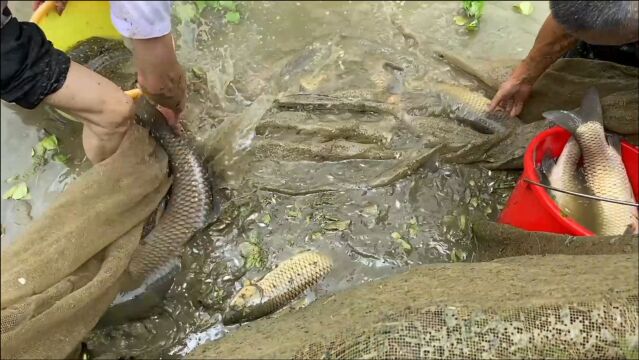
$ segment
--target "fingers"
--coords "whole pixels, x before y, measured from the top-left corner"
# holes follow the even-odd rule
[[[503,100],[504,95],[504,91],[501,89],[500,88],[493,98],[489,106],[489,111],[492,112],[500,105]]]
[[[56,1],[56,9],[58,14],[61,15],[66,7],[68,1]]]
[[[519,100],[517,101],[516,101],[511,111],[510,110],[510,115],[511,117],[515,117],[519,115],[523,109],[524,102],[520,100]]]
[[[163,114],[166,119],[167,123],[173,130],[175,134],[179,136],[183,133],[183,129],[180,122],[179,115],[170,109],[158,105],[157,107],[159,111]]]
[[[32,10],[35,11],[38,7],[44,3],[44,1],[34,1],[32,5]]]

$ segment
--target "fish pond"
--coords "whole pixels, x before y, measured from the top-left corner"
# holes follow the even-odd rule
[[[470,60],[489,61],[524,58],[548,12],[547,2],[532,2],[533,10],[514,1],[486,2],[478,22],[465,15],[461,1],[433,2],[286,2],[175,1],[174,24],[179,59],[188,73],[190,93],[184,120],[187,131],[210,170],[215,184],[215,222],[196,235],[185,251],[181,269],[159,314],[144,320],[94,331],[86,341],[95,358],[140,357],[182,358],[201,343],[232,335],[234,327],[222,326],[222,314],[230,297],[248,280],[259,278],[279,263],[303,250],[315,249],[331,257],[335,267],[323,281],[283,311],[295,311],[320,297],[404,270],[413,265],[474,260],[471,219],[477,215],[495,220],[512,190],[519,172],[489,169],[475,153],[481,153],[481,134],[445,116],[415,116],[403,122],[382,109],[371,109],[355,99],[366,93],[383,104],[402,104],[402,94],[436,82],[455,85],[491,98],[479,81],[433,56],[436,47]],[[2,199],[2,247],[6,246],[76,178],[89,166],[81,148],[81,125],[57,120],[47,108],[27,111],[2,103],[2,194],[22,181],[26,186],[17,195],[21,200]],[[282,102],[282,94],[331,93],[336,100],[331,105],[311,97],[294,97]],[[30,14],[24,4],[13,3],[14,12],[23,19]],[[417,97],[410,106],[414,109],[431,104]],[[448,158],[437,149],[452,147],[456,155]],[[478,147],[465,149],[470,142]]]

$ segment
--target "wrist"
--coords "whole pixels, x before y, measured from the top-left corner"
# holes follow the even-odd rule
[[[510,80],[518,84],[522,84],[533,85],[545,69],[540,70],[537,62],[527,57],[525,58],[513,72]]]

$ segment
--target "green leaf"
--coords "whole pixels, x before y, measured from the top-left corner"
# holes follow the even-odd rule
[[[394,233],[391,233],[391,237],[400,245],[405,252],[405,253],[409,254],[412,250],[413,248],[410,242],[409,242],[402,237],[400,233],[396,232],[392,232]]]
[[[482,16],[483,12],[484,5],[484,1],[463,1],[463,7],[468,17],[471,17],[476,19],[477,20]]]
[[[42,144],[43,143],[39,143],[37,144],[36,144],[35,148],[32,148],[31,155],[33,157],[43,157],[46,151],[46,150]]]
[[[341,221],[337,220],[333,220],[325,225],[324,229],[328,231],[344,231],[349,228],[350,224],[351,226],[351,221],[349,220]]]
[[[416,224],[410,224],[408,229],[409,231],[409,235],[411,238],[415,238],[419,232],[420,230],[419,226]]]
[[[271,221],[271,217],[269,213],[265,214],[262,218],[262,222],[267,225],[269,225]]]
[[[451,261],[454,262],[458,262],[463,261],[465,260],[467,255],[466,254],[464,251],[457,249],[453,249],[451,252]]]
[[[295,208],[291,210],[288,210],[287,215],[288,217],[293,218],[300,218],[302,215],[299,209]]]
[[[25,182],[21,182],[13,186],[4,194],[2,198],[5,199],[22,200],[26,199],[30,199],[29,192],[29,190]]]
[[[221,7],[229,10],[230,11],[235,12],[236,10],[236,5],[234,1],[220,1],[218,2]],[[238,19],[239,21],[239,16]]]
[[[197,12],[200,13],[207,7],[213,6],[212,5],[213,1],[194,1],[194,3],[197,9]]]
[[[58,149],[58,141],[56,136],[52,134],[52,135],[49,136],[43,139],[39,144],[40,145],[47,151],[54,150]]]
[[[58,162],[64,164],[70,159],[69,155],[67,155],[58,153],[52,156],[53,161]]]
[[[453,18],[456,25],[461,26],[465,25],[469,20],[467,17],[463,16],[456,16]]]
[[[195,17],[196,13],[196,6],[191,3],[183,2],[175,2],[174,9],[175,13],[177,17],[182,23],[191,21]]]
[[[466,29],[469,31],[474,31],[478,29],[479,25],[479,20],[477,19],[473,20],[473,21],[466,25]]]
[[[516,5],[513,5],[514,10],[524,15],[529,15],[533,13],[534,9],[533,3],[528,1],[524,1]]]
[[[233,24],[238,24],[240,20],[240,16],[239,12],[235,11],[231,12],[228,12],[225,16],[226,21]]]
[[[260,269],[264,268],[267,262],[268,255],[262,247],[260,243],[251,243],[248,255],[246,258],[245,265],[247,269]]]

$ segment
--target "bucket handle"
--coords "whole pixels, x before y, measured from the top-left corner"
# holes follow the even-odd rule
[[[29,21],[37,24],[52,11],[56,8],[55,1],[46,1],[38,7],[33,13]],[[134,88],[123,92],[134,100],[136,100],[142,96],[142,91],[138,88]]]
[[[636,203],[620,200],[608,198],[592,195],[584,194],[567,190],[560,189],[549,185],[542,184],[538,182],[525,178],[523,180],[528,183],[548,189],[575,196],[582,197],[594,200],[608,202],[617,204],[622,205],[631,206],[639,208],[639,203]]]

